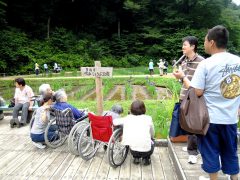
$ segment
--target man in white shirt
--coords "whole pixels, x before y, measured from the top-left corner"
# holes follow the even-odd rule
[[[26,124],[27,120],[28,112],[28,110],[32,110],[33,102],[32,100],[31,102],[31,97],[35,95],[34,94],[31,87],[27,86],[24,79],[22,78],[16,78],[15,81],[15,86],[16,86],[14,98],[15,100],[15,105],[13,109],[13,117],[10,121],[10,125],[12,129],[14,126],[14,124],[17,124],[17,127],[20,127]],[[19,121],[18,118],[19,111],[22,111],[21,118]]]
[[[204,136],[198,136],[198,146],[203,160],[202,169],[209,174],[211,180],[217,180],[218,176],[218,171],[222,170],[224,174],[230,175],[229,179],[234,180],[238,180],[239,164],[237,152],[237,134],[238,110],[240,103],[240,58],[230,53],[226,52],[229,34],[226,28],[218,25],[209,30],[205,38],[204,46],[206,52],[212,56],[200,63],[195,73],[191,82],[191,86],[195,88],[195,91],[198,96],[204,96],[208,110],[210,119],[210,126],[206,135]],[[199,179],[210,179],[208,178],[199,177]]]

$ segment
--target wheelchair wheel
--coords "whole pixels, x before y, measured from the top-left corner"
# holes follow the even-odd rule
[[[35,110],[32,115],[32,116],[29,124],[30,132],[33,125],[35,119],[36,111],[37,110]]]
[[[86,121],[82,121],[74,125],[69,134],[68,141],[68,147],[70,152],[75,155],[79,155],[78,148],[78,144],[80,136],[86,126],[90,124]]]
[[[67,136],[61,132],[59,130],[58,126],[56,124],[56,118],[53,118],[48,124],[45,130],[45,131],[44,137],[46,145],[52,148],[56,148],[64,144],[64,143],[67,138]],[[50,130],[51,128],[51,132],[50,134]],[[54,128],[54,132],[53,130]]]
[[[122,165],[126,158],[129,150],[129,147],[121,144],[122,128],[118,128],[120,129],[115,130],[112,135],[109,141],[108,145],[107,154],[110,165],[115,168],[121,165]]]
[[[95,154],[99,147],[99,142],[94,140],[91,133],[91,127],[89,123],[83,130],[80,136],[78,143],[78,149],[79,155],[80,155],[82,159],[87,160],[91,159]]]

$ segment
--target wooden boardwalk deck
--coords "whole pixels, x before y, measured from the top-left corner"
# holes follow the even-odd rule
[[[208,174],[204,172],[201,168],[202,161],[200,153],[198,156],[198,160],[197,164],[190,164],[187,162],[188,158],[188,153],[183,151],[182,148],[182,147],[187,146],[187,143],[172,143],[169,141],[168,145],[171,158],[175,167],[176,172],[179,180],[198,180],[199,176],[203,176],[208,177]],[[219,172],[219,175],[218,180],[227,180],[227,177],[221,172]],[[238,148],[238,157],[240,157],[239,145]]]
[[[131,157],[129,154],[123,165],[115,169],[109,166],[107,161],[106,154],[102,148],[98,151],[95,157],[89,161],[83,161],[80,157],[69,154],[66,143],[62,147],[55,149],[45,148],[47,149],[38,149],[34,146],[33,146],[29,136],[29,128],[28,126],[10,129],[9,123],[10,117],[5,117],[4,120],[0,121],[0,179],[8,179],[10,180],[15,179],[19,180],[24,179],[42,179],[40,180],[49,179],[57,179],[55,180],[64,179],[118,179],[140,179],[173,180],[177,179],[169,154],[169,151],[167,147],[156,147],[152,159],[152,164],[149,166],[133,165]]]

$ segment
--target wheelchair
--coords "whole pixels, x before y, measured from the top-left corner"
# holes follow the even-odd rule
[[[76,120],[75,120],[71,110],[72,109],[68,108],[64,110],[62,110],[52,109],[54,117],[50,120],[45,130],[44,138],[45,140],[46,145],[52,148],[56,148],[64,144],[64,143],[69,135],[71,140],[68,141],[69,145],[68,146],[70,151],[75,153],[76,151],[75,145],[75,141],[73,137],[77,131],[75,130],[81,130],[77,128],[74,128],[74,131],[71,132],[71,131],[75,124],[79,124],[77,123],[84,124],[88,122],[86,121],[81,121],[87,118],[87,116],[83,114],[84,115],[80,118]],[[80,126],[75,126],[78,127],[82,127]],[[86,112],[82,111],[82,113]]]
[[[112,116],[97,116],[91,113],[88,113],[89,123],[84,128],[80,134],[80,136],[78,142],[78,147],[77,149],[79,154],[84,160],[88,160],[92,158],[93,158],[99,147],[102,147],[103,145],[107,145],[107,150],[108,160],[111,166],[115,168],[121,165],[125,160],[127,156],[129,149],[129,147],[121,144],[121,140],[122,134],[123,131],[121,127],[113,131],[113,129]]]

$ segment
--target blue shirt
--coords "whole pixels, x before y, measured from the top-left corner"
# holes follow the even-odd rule
[[[83,113],[71,105],[65,102],[56,102],[53,107],[54,108],[59,110],[63,110],[67,108],[70,108],[72,112],[75,119],[78,119],[84,115]]]
[[[240,58],[232,54],[225,52],[220,52],[222,53],[217,53],[208,58],[200,63],[196,70],[191,82],[191,86],[198,89],[204,90],[203,94],[205,99],[209,114],[210,118],[210,123],[219,124],[234,124],[238,122],[238,110],[240,103]]]
[[[152,61],[150,62],[149,63],[149,69],[154,69],[153,66],[154,65]]]

